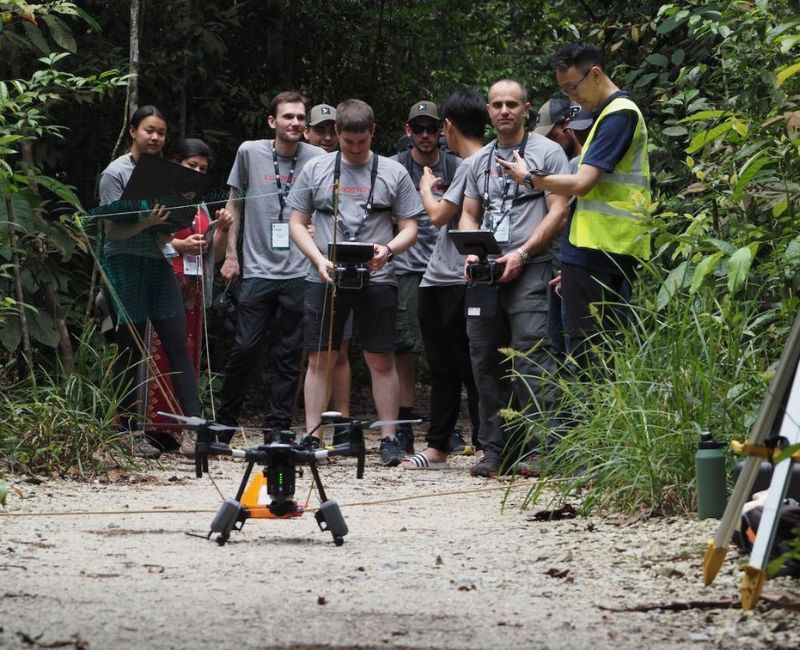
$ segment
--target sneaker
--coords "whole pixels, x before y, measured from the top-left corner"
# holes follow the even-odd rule
[[[156,459],[160,457],[161,451],[150,442],[144,434],[140,433],[133,433],[125,442],[125,446],[130,452],[132,456],[147,459]]]
[[[448,441],[447,450],[447,454],[463,454],[466,448],[466,444],[460,429],[454,429]]]
[[[470,469],[470,476],[489,478],[497,475],[499,470],[501,460],[497,454],[486,450],[483,455]]]
[[[396,431],[395,437],[402,451],[409,455],[414,455],[414,436],[412,428],[408,423],[403,425],[399,425]]]
[[[387,437],[380,440],[379,450],[381,461],[384,466],[393,467],[398,466],[405,457],[405,455],[397,439]]]
[[[184,429],[180,437],[179,453],[188,458],[194,458],[196,451],[196,433]]]
[[[300,442],[300,447],[309,451],[315,451],[319,449],[321,445],[321,439],[309,434],[304,437]]]

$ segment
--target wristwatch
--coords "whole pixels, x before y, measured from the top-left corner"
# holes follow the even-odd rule
[[[520,257],[523,264],[527,264],[529,258],[529,254],[523,249],[522,248],[518,248],[516,252]]]
[[[532,171],[528,171],[525,176],[523,182],[524,185],[526,185],[532,189],[533,189],[532,179],[533,177],[533,173]]]
[[[388,251],[387,257],[386,259],[386,263],[392,262],[392,261],[394,257],[394,253],[390,246],[387,244],[385,245]]]

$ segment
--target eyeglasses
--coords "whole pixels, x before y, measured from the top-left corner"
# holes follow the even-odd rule
[[[439,133],[441,127],[437,124],[422,125],[420,124],[411,124],[410,127],[412,131],[415,135],[419,135],[425,132],[432,135]]]
[[[568,96],[574,93],[582,82],[588,75],[592,70],[591,66],[581,77],[578,81],[572,84],[560,89],[563,95]]]

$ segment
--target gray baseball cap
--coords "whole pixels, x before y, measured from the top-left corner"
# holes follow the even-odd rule
[[[572,113],[571,104],[568,98],[564,98],[554,97],[543,104],[538,113],[538,117],[537,124],[534,131],[540,135],[547,136],[554,126],[571,117]]]
[[[422,100],[415,103],[410,109],[407,121],[409,123],[415,119],[421,117],[428,117],[438,121],[440,120],[438,109],[435,103],[427,100]]]
[[[308,117],[307,124],[310,126],[315,126],[327,121],[336,121],[336,110],[333,106],[326,104],[318,104],[311,108]]]
[[[570,120],[565,126],[564,129],[571,129],[579,131],[588,129],[592,126],[594,119],[592,112],[578,104],[573,104],[572,107],[573,115]]]

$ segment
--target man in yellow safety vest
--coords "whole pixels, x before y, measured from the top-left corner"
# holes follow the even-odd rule
[[[568,334],[575,346],[571,353],[583,368],[591,364],[591,346],[600,343],[599,333],[616,331],[625,317],[625,305],[638,264],[650,256],[650,240],[646,222],[633,206],[650,197],[647,129],[639,107],[606,75],[602,51],[594,45],[574,42],[559,49],[552,59],[558,84],[563,94],[594,113],[594,123],[583,148],[577,173],[567,175],[541,175],[518,158],[503,165],[516,180],[550,193],[577,197],[576,209],[566,225],[569,236],[561,252],[562,267],[561,292],[565,307]]]

